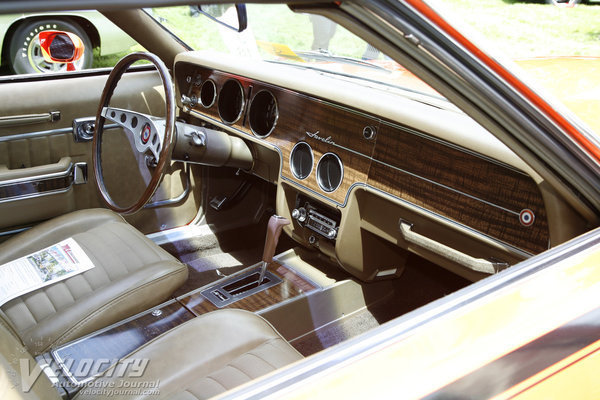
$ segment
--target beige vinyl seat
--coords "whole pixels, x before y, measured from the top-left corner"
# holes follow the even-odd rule
[[[16,298],[0,307],[0,324],[12,333],[27,349],[34,356],[43,353],[56,346],[87,334],[154,306],[162,302],[187,279],[187,267],[181,263],[111,211],[102,209],[94,209],[74,212],[43,223],[0,244],[0,265],[72,237],[80,245],[96,266],[83,273]]]
[[[90,382],[76,395],[75,400],[112,398],[127,399],[140,399],[153,398],[185,400],[206,399],[301,359],[301,355],[281,337],[273,327],[261,317],[247,311],[226,309],[209,313],[186,322],[154,339],[111,367],[101,376]],[[21,365],[35,362],[27,352],[22,352],[19,342],[0,326],[0,394],[1,398],[28,399],[60,399],[58,393],[44,373],[35,381],[24,375]],[[134,372],[131,360],[145,360],[149,360],[143,373]],[[159,383],[151,390],[127,390],[127,388],[148,388],[147,383]],[[108,393],[97,388],[126,388]],[[19,358],[12,358],[11,354],[19,354]]]

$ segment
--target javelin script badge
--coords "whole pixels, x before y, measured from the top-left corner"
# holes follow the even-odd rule
[[[332,139],[330,135],[326,138],[321,136],[319,136],[320,131],[315,131],[317,132],[313,133],[306,131],[306,134],[310,137],[320,141],[328,144],[335,145],[335,143]]]

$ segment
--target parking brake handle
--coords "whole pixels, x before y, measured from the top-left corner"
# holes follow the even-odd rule
[[[272,215],[268,223],[266,238],[265,243],[262,260],[261,273],[258,282],[259,286],[262,282],[266,272],[267,266],[272,262],[281,232],[284,226],[290,224],[290,222],[287,218],[276,215]]]

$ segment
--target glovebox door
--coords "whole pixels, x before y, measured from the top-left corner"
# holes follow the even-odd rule
[[[91,124],[96,114],[100,96],[108,75],[96,72],[65,75],[26,77],[0,83],[0,233],[20,229],[44,220],[76,210],[103,206],[94,182],[92,163],[92,146],[91,137],[85,138],[87,130],[91,134]],[[128,218],[143,231],[149,232],[185,224],[194,218],[198,206],[194,190],[196,182],[185,175],[183,163],[176,163],[171,166],[152,201],[156,207],[146,209]],[[164,113],[164,95],[161,82],[156,72],[147,70],[128,73],[122,78],[114,97],[114,105],[134,109],[153,115]],[[130,186],[125,182],[120,190],[126,191]],[[105,146],[103,151],[113,151]]]

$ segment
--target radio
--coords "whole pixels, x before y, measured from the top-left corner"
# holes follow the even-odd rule
[[[298,199],[296,208],[292,211],[292,217],[301,225],[311,230],[328,239],[333,240],[336,238],[339,224],[339,218],[336,220],[332,212],[328,212],[324,210],[318,209],[307,201],[303,202],[299,199]]]

